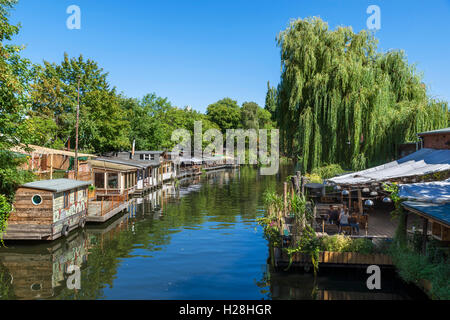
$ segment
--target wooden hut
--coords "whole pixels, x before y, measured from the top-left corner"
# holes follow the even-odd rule
[[[158,176],[161,177],[160,181],[165,181],[173,179],[177,176],[178,168],[176,164],[177,160],[179,160],[179,156],[176,152],[160,151],[135,151],[132,159],[143,160],[149,160],[153,161],[159,160],[158,172]]]
[[[407,211],[422,217],[423,221],[422,232],[425,238],[428,234],[428,230],[431,229],[431,233],[432,237],[444,243],[448,246],[450,245],[450,203],[438,204],[440,203],[433,203],[410,201],[406,201],[401,204]]]
[[[92,178],[96,191],[96,197],[109,197],[127,194],[133,194],[136,188],[137,182],[137,167],[123,164],[116,163],[104,160],[88,160],[92,170]]]
[[[157,172],[157,168],[159,168],[159,161],[155,160],[148,160],[144,161],[142,160],[126,159],[119,157],[103,157],[96,160],[101,161],[134,167],[137,169],[136,174],[136,184],[134,192],[137,194],[145,191],[157,185],[158,178]],[[155,180],[152,178],[156,178]]]
[[[75,173],[74,163],[75,153],[71,151],[53,149],[34,145],[20,145],[11,149],[11,151],[26,155],[28,159],[21,167],[26,170],[30,170],[40,175],[45,175],[50,179],[52,179],[55,171],[62,171],[66,173],[65,177],[74,177]],[[87,181],[90,180],[90,169],[86,160],[95,158],[93,154],[78,153],[78,180],[83,180]]]
[[[4,239],[20,239],[53,240],[63,236],[67,236],[71,230],[84,226],[86,220],[89,182],[66,179],[56,179],[52,180],[46,180],[36,181],[25,184],[18,188],[15,199],[14,208],[9,217],[7,230],[3,236]]]

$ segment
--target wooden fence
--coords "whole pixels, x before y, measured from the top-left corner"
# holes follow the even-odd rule
[[[319,253],[319,263],[322,264],[366,265],[383,265],[388,266],[393,265],[392,260],[390,256],[386,254],[364,254],[356,252],[333,252],[325,251]],[[300,264],[302,265],[311,263],[311,259],[308,254],[300,253],[293,253],[292,260],[293,264]],[[285,263],[289,263],[289,257],[287,253],[276,247],[275,250],[280,250],[279,252],[275,252],[276,261],[283,264]]]

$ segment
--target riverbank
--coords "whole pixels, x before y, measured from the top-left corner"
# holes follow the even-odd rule
[[[167,184],[161,189],[142,198],[135,198],[135,205],[103,224],[86,225],[86,229],[72,232],[67,239],[61,239],[50,243],[6,242],[7,248],[0,248],[0,286],[4,294],[0,299],[218,299],[323,299],[327,298],[376,299],[383,296],[392,299],[411,299],[415,296],[395,278],[388,275],[383,276],[383,289],[379,292],[370,291],[365,286],[366,277],[364,269],[345,277],[321,268],[317,277],[301,269],[293,273],[273,270],[268,262],[268,245],[257,219],[265,215],[263,196],[267,189],[280,189],[280,185],[292,170],[292,166],[281,166],[279,174],[272,176],[260,176],[257,169],[245,165],[239,170],[225,170],[207,173],[190,180],[180,180],[178,188],[174,184]],[[72,264],[79,266],[81,274],[81,289],[76,292],[66,287],[67,269]],[[324,292],[334,293],[311,296],[311,290],[316,287]],[[36,256],[42,261],[42,268],[36,268]]]

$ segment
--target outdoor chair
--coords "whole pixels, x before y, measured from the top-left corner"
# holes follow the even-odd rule
[[[341,232],[343,232],[345,234],[350,234],[351,236],[352,232],[352,227],[350,226],[341,226]]]
[[[363,228],[361,229],[366,229],[368,222],[368,216],[367,214],[365,215],[359,215],[357,220],[359,224],[360,229]]]

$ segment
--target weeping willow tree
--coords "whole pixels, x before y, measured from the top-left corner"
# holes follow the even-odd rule
[[[288,27],[278,35],[277,41],[281,51],[282,74],[280,83],[277,89],[277,102],[276,113],[280,131],[281,145],[284,153],[298,158],[304,170],[309,171],[324,164],[337,163],[351,169],[359,169],[395,158],[397,144],[405,142],[416,141],[416,133],[448,126],[448,107],[446,102],[440,102],[428,98],[419,73],[409,64],[403,51],[392,51],[381,53],[377,51],[377,41],[371,32],[365,31],[354,33],[350,27],[339,27],[333,31],[329,29],[327,24],[319,18],[309,18],[292,21]]]

